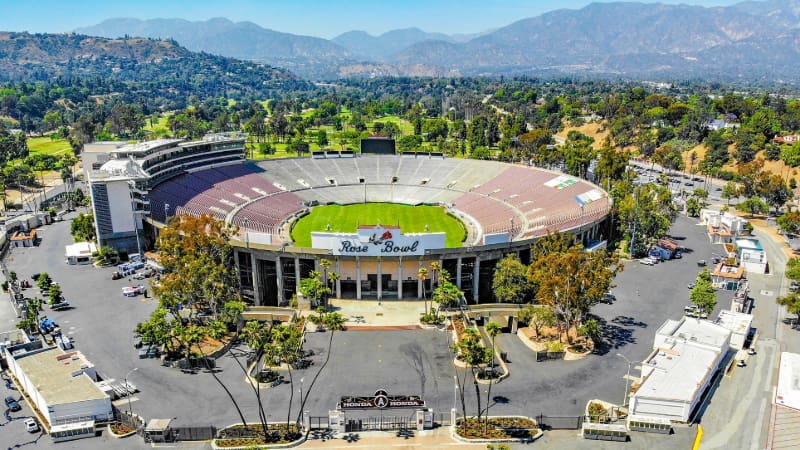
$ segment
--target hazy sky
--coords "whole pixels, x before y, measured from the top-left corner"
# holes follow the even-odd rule
[[[285,32],[330,38],[349,30],[363,30],[376,35],[389,30],[415,26],[429,32],[458,33],[474,33],[507,25],[517,20],[561,8],[577,9],[593,2],[588,0],[318,0],[139,0],[0,0],[0,31],[59,32],[71,31],[79,27],[94,25],[108,18],[129,17],[142,19],[159,18],[181,18],[194,21],[218,17],[224,17],[234,21],[251,21],[263,27]],[[721,6],[735,4],[741,0],[664,0],[659,3],[682,3],[709,6]],[[657,3],[646,0],[643,3]]]

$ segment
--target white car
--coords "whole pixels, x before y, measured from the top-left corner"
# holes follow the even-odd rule
[[[144,286],[140,285],[138,286],[129,286],[122,288],[122,294],[125,296],[130,297],[134,297],[145,292],[146,288]]]
[[[30,417],[26,419],[24,423],[25,423],[26,431],[30,433],[35,433],[39,431],[40,431],[39,425],[35,419],[31,417]]]

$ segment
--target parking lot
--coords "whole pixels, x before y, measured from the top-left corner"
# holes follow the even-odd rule
[[[696,220],[678,217],[671,234],[687,249],[682,259],[649,266],[630,261],[616,280],[615,303],[598,305],[594,311],[602,325],[603,341],[597,353],[579,361],[534,362],[531,354],[515,335],[503,334],[497,338],[498,347],[508,354],[511,377],[494,386],[492,414],[551,415],[580,415],[588,399],[599,398],[616,403],[623,401],[627,363],[615,353],[621,353],[634,363],[649,355],[655,330],[668,318],[680,318],[688,301],[687,284],[697,276],[696,259],[712,259],[712,247]],[[12,250],[6,263],[22,280],[34,273],[47,272],[62,286],[65,298],[75,308],[54,312],[46,311],[96,367],[102,376],[120,381],[132,368],[139,368],[128,377],[140,390],[131,400],[131,409],[146,418],[173,418],[176,425],[226,425],[240,420],[228,396],[208,371],[191,374],[161,366],[159,359],[138,359],[132,332],[137,322],[144,321],[157,304],[153,298],[122,296],[121,287],[139,284],[135,279],[110,280],[113,269],[66,265],[61,255],[70,241],[68,220],[41,228],[41,246]],[[308,333],[306,349],[314,351],[313,366],[294,372],[293,419],[299,409],[301,384],[308,401],[305,409],[315,416],[326,416],[342,395],[370,395],[380,387],[391,393],[421,395],[437,413],[446,413],[453,407],[455,390],[448,333],[436,330],[413,331],[347,331],[335,333],[331,359],[309,394],[309,384],[326,357],[330,333]],[[257,420],[257,403],[240,367],[230,354],[217,361],[217,376],[234,395],[248,420]],[[262,392],[262,399],[270,421],[285,420],[290,394],[288,383]],[[17,443],[29,438],[20,419],[10,423]],[[12,329],[17,321],[4,301],[1,323]],[[114,448],[140,448],[141,440],[117,441]],[[468,412],[474,411],[474,391],[467,392]],[[717,298],[721,305],[728,301],[723,291]],[[106,436],[87,445],[103,445]],[[120,409],[128,409],[127,400],[120,400]],[[27,406],[13,417],[25,417]]]

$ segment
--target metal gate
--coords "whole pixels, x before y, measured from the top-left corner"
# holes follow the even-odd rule
[[[325,430],[329,429],[329,418],[326,416],[309,416],[309,430],[317,430],[321,429]]]
[[[172,428],[172,434],[175,441],[195,441],[210,440],[214,438],[216,434],[216,429],[212,426],[197,426],[195,427],[176,427]]]
[[[536,417],[539,427],[543,430],[551,430],[560,429],[575,430],[580,429],[583,422],[583,416],[552,416],[540,415]]]
[[[345,432],[376,431],[392,431],[415,430],[417,425],[415,421],[411,420],[407,417],[387,416],[382,417],[370,417],[358,419],[348,419],[345,425]]]

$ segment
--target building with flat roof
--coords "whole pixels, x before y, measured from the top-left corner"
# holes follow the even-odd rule
[[[144,221],[150,216],[151,208],[149,195],[152,188],[172,178],[199,170],[242,163],[244,159],[246,134],[241,133],[208,134],[202,140],[188,141],[177,139],[158,139],[139,143],[103,142],[87,144],[82,156],[91,193],[98,247],[111,247],[123,253],[141,253],[147,246],[144,240]]]
[[[743,313],[729,310],[722,310],[717,318],[716,323],[731,331],[730,343],[730,347],[737,350],[743,349],[751,330],[751,324],[754,317],[750,314]]]
[[[668,419],[673,421],[688,422],[711,384],[728,352],[731,331],[722,326],[705,320],[685,317],[680,320],[668,320],[658,329],[654,342],[654,350],[641,364],[641,382],[630,398],[630,412],[635,415]]]
[[[46,420],[49,428],[56,424],[84,420],[111,420],[113,416],[111,398],[95,384],[97,376],[94,366],[78,351],[64,352],[57,348],[33,348],[27,344],[5,348],[5,355],[9,368],[41,414],[42,418]]]
[[[738,239],[735,241],[738,254],[738,258],[741,264],[747,272],[763,274],[767,272],[768,265],[767,254],[757,239]]]

